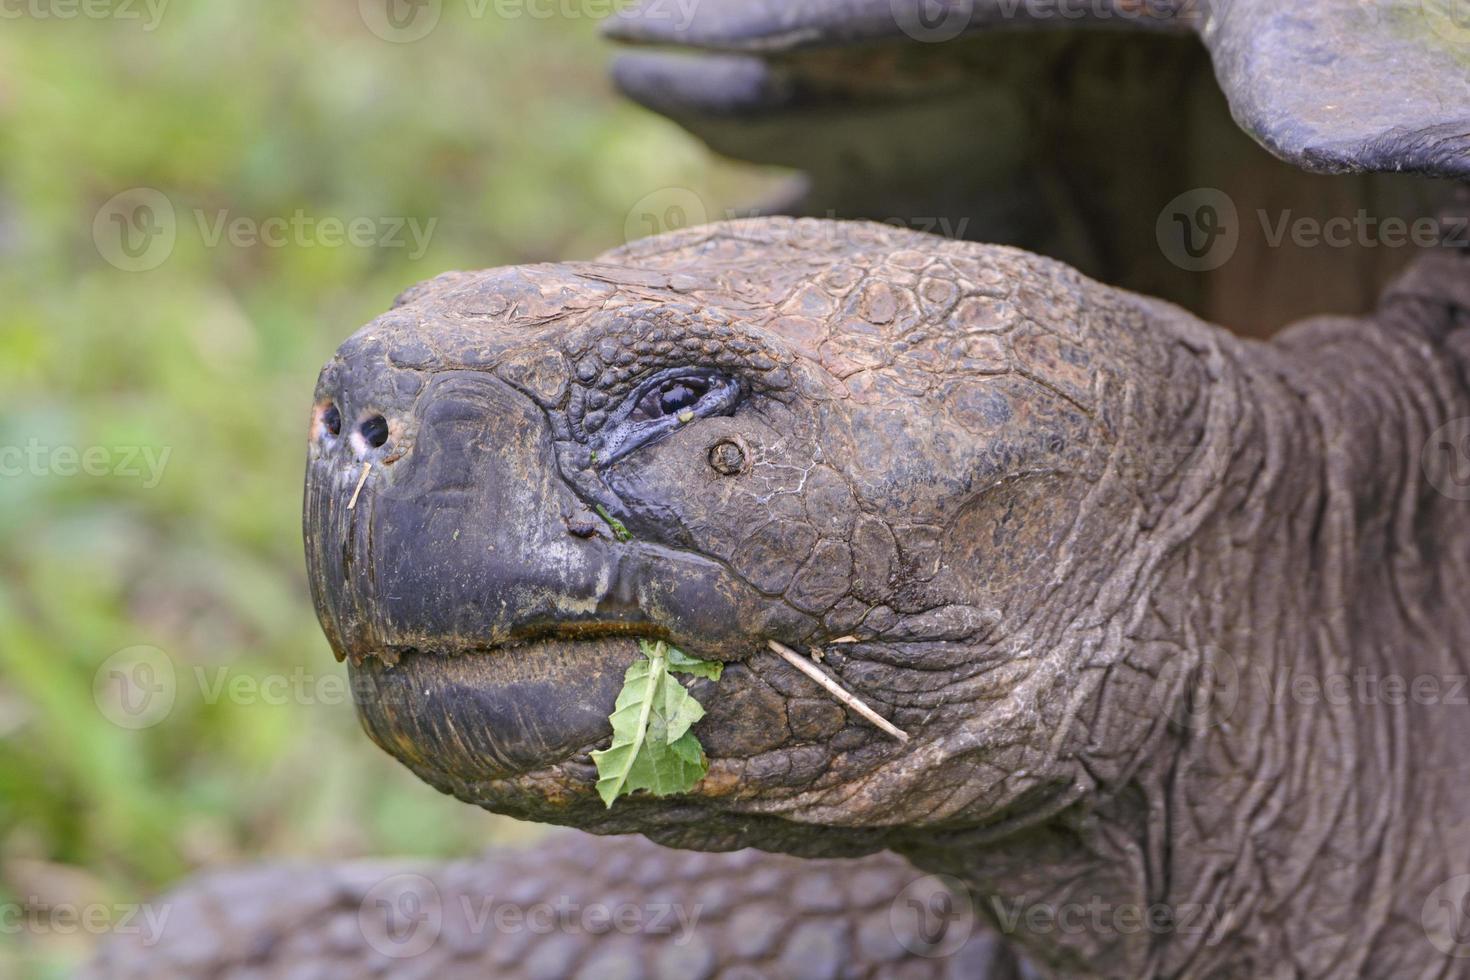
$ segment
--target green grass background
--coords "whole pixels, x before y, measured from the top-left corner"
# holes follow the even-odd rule
[[[263,858],[459,854],[536,832],[440,796],[393,763],[361,735],[350,705],[294,697],[277,704],[206,697],[194,677],[322,677],[338,672],[306,595],[299,524],[306,421],[316,372],[338,343],[407,285],[447,269],[589,256],[620,242],[633,204],[664,187],[689,188],[715,212],[754,200],[771,180],[717,161],[673,125],[618,100],[605,79],[610,53],[590,17],[473,16],[465,0],[445,0],[443,22],[417,43],[389,44],[367,31],[355,0],[172,0],[152,32],[140,20],[20,17],[0,26],[0,446],[146,447],[171,453],[161,483],[149,489],[140,478],[22,473],[0,477],[0,906],[136,902],[197,868]],[[208,245],[194,219],[196,209],[259,221],[275,216],[437,218],[430,249],[415,261],[399,248]],[[139,186],[164,192],[178,213],[178,243],[158,269],[126,273],[104,261],[91,232],[97,210],[118,192]],[[176,703],[162,723],[136,732],[112,724],[94,701],[93,676],[112,653],[138,644],[164,650],[179,679]],[[14,925],[0,920],[0,975],[63,975],[96,938]]]

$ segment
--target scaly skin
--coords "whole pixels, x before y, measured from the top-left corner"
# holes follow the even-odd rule
[[[1455,971],[1425,929],[1455,926],[1434,889],[1464,866],[1470,843],[1459,754],[1470,735],[1461,687],[1470,565],[1465,503],[1435,489],[1450,485],[1430,434],[1470,412],[1465,375],[1466,257],[1447,252],[1422,259],[1368,318],[1304,322],[1269,344],[1243,341],[1165,304],[1106,288],[1049,259],[874,226],[767,219],[713,226],[640,242],[593,262],[452,274],[423,285],[345,344],[322,373],[307,484],[306,530],[313,589],[327,634],[360,683],[359,705],[368,734],[437,788],[499,812],[710,851],[748,846],[818,857],[896,850],[922,868],[959,874],[984,914],[1011,928],[1045,968],[1071,975],[1436,975]],[[666,637],[691,654],[728,661],[723,680],[691,685],[709,713],[695,729],[711,758],[710,775],[685,796],[600,803],[583,753],[607,740],[606,714],[635,649],[629,634]],[[913,738],[901,745],[847,714],[762,646],[771,637],[796,648],[829,647],[828,668]],[[1436,704],[1396,703],[1383,695],[1302,696],[1301,679],[1323,683],[1359,671],[1430,678]],[[709,387],[685,417],[623,419],[657,377]],[[389,424],[384,446],[364,444],[355,427],[380,412]],[[600,506],[633,537],[621,542],[592,514]],[[319,422],[329,404],[344,418],[338,437]],[[374,464],[354,509],[347,506],[365,462]]]
[[[645,978],[652,980],[757,980],[761,978],[901,978],[905,980],[1018,980],[1023,975],[1004,945],[960,911],[924,909],[922,926],[908,905],[890,900],[921,875],[891,854],[854,861],[804,861],[752,851],[718,855],[676,852],[635,838],[605,839],[561,832],[528,851],[506,851],[435,867],[369,862],[340,865],[282,865],[205,874],[153,904],[169,913],[157,942],[144,934],[112,937],[83,980],[224,980],[277,978],[417,977],[514,980]]]

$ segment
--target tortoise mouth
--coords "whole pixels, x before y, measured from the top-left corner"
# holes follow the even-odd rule
[[[639,656],[637,633],[601,630],[579,639],[553,635],[490,647],[396,648],[353,660],[349,665],[354,699],[365,731],[378,745],[414,769],[431,768],[467,781],[492,781],[547,768],[582,754],[611,735],[610,716],[628,666]]]
[[[606,640],[663,641],[681,645],[681,649],[705,659],[728,663],[747,659],[751,652],[746,649],[733,654],[721,648],[705,648],[703,644],[682,642],[670,630],[651,622],[631,619],[627,620],[559,620],[547,622],[529,621],[512,626],[506,639],[494,642],[438,636],[422,643],[379,643],[360,649],[333,650],[337,659],[359,666],[368,661],[376,661],[391,668],[407,657],[430,656],[447,658],[481,656],[516,656],[519,652],[542,644],[593,643]]]

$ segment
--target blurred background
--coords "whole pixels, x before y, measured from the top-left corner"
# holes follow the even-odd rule
[[[253,0],[248,4],[147,0],[7,0],[0,8],[0,681],[0,976],[64,976],[98,938],[66,916],[138,901],[199,867],[269,858],[463,854],[537,832],[438,795],[360,735],[348,693],[309,604],[301,556],[300,499],[307,419],[316,373],[340,341],[412,283],[449,269],[591,256],[628,238],[682,222],[687,198],[721,209],[758,199],[779,178],[715,160],[679,129],[614,97],[604,75],[609,53],[589,16],[537,16],[517,5],[445,3],[441,21],[425,37],[395,37],[353,0]]]

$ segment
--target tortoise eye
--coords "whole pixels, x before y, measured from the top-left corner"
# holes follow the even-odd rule
[[[341,415],[339,409],[333,404],[329,404],[323,411],[321,415],[321,422],[325,431],[334,437],[340,435],[341,429]]]
[[[661,387],[659,391],[659,407],[663,415],[673,414],[695,405],[707,390],[707,387],[697,382],[673,381]]]
[[[742,395],[741,382],[716,371],[705,371],[692,367],[671,368],[646,381],[610,412],[603,412],[600,405],[584,419],[597,465],[604,467],[702,417],[732,414]]]
[[[632,421],[646,421],[674,415],[693,409],[710,390],[709,382],[696,378],[673,378],[665,381],[645,394],[639,401],[632,415]]]

